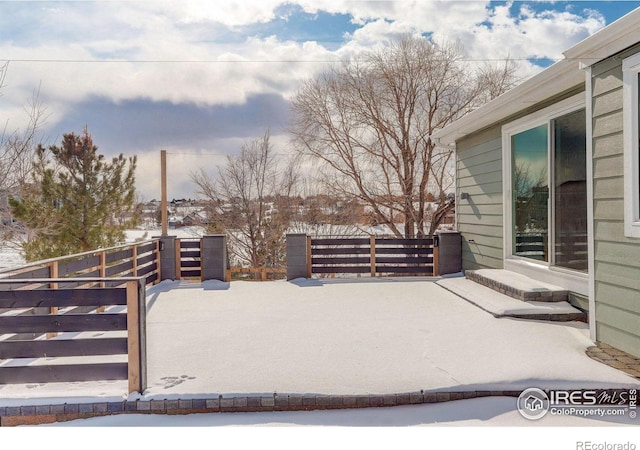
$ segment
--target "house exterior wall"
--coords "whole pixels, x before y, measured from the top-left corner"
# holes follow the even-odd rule
[[[518,119],[529,115],[585,91],[583,83],[554,97],[544,100],[496,123],[490,127],[462,138],[456,141],[456,187],[457,229],[462,234],[462,254],[463,270],[471,270],[483,268],[504,268],[504,236],[503,169],[502,126]],[[462,192],[469,194],[469,199],[461,199]]]
[[[503,268],[503,208],[501,127],[497,125],[489,129],[456,142],[457,212],[457,228],[462,234],[462,258],[463,270],[470,270],[482,268]],[[469,194],[468,199],[461,199],[461,193]]]
[[[592,89],[593,131],[594,251],[594,290],[596,339],[640,357],[640,239],[626,238],[624,234],[624,189],[623,132],[622,59],[640,51],[640,45],[595,65],[591,69]]]

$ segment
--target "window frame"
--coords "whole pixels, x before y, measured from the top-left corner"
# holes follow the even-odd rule
[[[634,238],[640,238],[640,179],[639,110],[639,102],[640,52],[623,60],[622,64],[623,76],[623,109],[624,173],[624,231],[625,237]]]

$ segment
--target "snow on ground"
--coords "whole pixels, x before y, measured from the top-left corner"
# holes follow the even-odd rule
[[[148,388],[143,395],[143,399],[162,399],[191,398],[232,394],[314,393],[335,395],[402,393],[424,390],[514,390],[530,388],[608,388],[638,386],[637,380],[619,371],[595,361],[585,355],[586,348],[592,345],[586,324],[497,319],[425,278],[362,278],[352,279],[225,283],[216,281],[197,283],[165,281],[147,291]],[[51,398],[66,397],[78,402],[94,399],[122,399],[126,389],[125,382],[91,382],[0,386],[0,407],[42,403]]]
[[[347,280],[303,280],[266,282],[205,282],[203,286],[168,281],[150,289],[148,295],[148,314],[149,388],[146,395],[155,398],[169,398],[178,394],[209,393],[270,393],[377,394],[432,390],[512,390],[532,387],[555,388],[621,387],[636,383],[628,375],[592,360],[585,355],[586,348],[592,345],[586,324],[497,319],[442,288],[429,279],[362,278]],[[180,383],[174,383],[161,377],[175,377]]]
[[[433,404],[412,405],[393,407],[313,411],[193,414],[177,416],[173,415],[117,415],[64,422],[47,425],[58,427],[74,427],[113,426],[122,427],[155,426],[163,427],[172,426],[197,427],[243,426],[306,426],[359,427],[503,427],[607,427],[617,423],[635,424],[632,420],[627,418],[617,422],[574,416],[554,416],[549,414],[537,421],[526,421],[515,408],[515,399],[507,397],[487,397]]]
[[[317,411],[170,415],[117,415],[58,423],[45,426],[24,426],[9,430],[2,436],[6,439],[15,436],[20,441],[39,439],[46,442],[48,448],[85,449],[89,441],[92,448],[111,449],[115,441],[166,448],[183,447],[187,438],[191,442],[210,447],[285,449],[366,448],[376,449],[405,448],[468,449],[477,448],[535,450],[541,449],[614,448],[593,446],[604,442],[624,444],[628,443],[639,444],[638,426],[612,427],[610,422],[572,416],[546,416],[538,421],[526,421],[515,409],[514,398],[494,397],[473,399],[437,404],[347,410]],[[96,440],[96,427],[110,427],[108,439]],[[578,446],[578,442],[588,442],[590,447]],[[138,427],[154,427],[141,433]]]
[[[197,283],[165,281],[147,291],[148,389],[141,395],[126,396],[126,382],[61,383],[0,386],[0,406],[31,405],[60,402],[116,401],[125,398],[160,399],[216,397],[220,395],[291,393],[341,394],[400,393],[423,390],[518,390],[530,387],[555,388],[638,387],[638,380],[586,357],[585,349],[592,345],[586,324],[498,319],[437,285],[432,278],[366,278],[223,283],[216,281]],[[361,444],[375,435],[374,448],[389,438],[395,446],[408,436],[433,442],[432,434],[377,435],[370,427],[441,430],[451,427],[464,427],[465,432],[439,435],[446,442],[476,435],[478,429],[512,428],[519,431],[514,440],[520,449],[533,448],[550,435],[547,427],[562,427],[567,448],[577,448],[575,441],[590,436],[623,439],[627,429],[638,430],[638,420],[629,418],[560,416],[548,414],[540,421],[528,421],[518,414],[515,398],[499,397],[410,406],[331,411],[199,414],[183,416],[147,415],[117,415],[21,429],[56,430],[84,427],[190,427],[226,429],[321,429],[324,440],[338,429],[337,439],[352,439]],[[292,432],[259,438],[256,445],[277,443],[280,449]],[[251,433],[231,434],[231,443],[250,442]],[[502,431],[491,436],[491,448],[513,448],[499,445],[495,437],[509,435]],[[163,436],[163,443],[185,438],[181,432]],[[314,449],[321,440],[309,439],[306,434],[300,438]],[[522,432],[520,426],[542,430],[532,435]],[[476,444],[472,439],[468,444],[446,448],[470,448]],[[208,441],[211,435],[194,435]]]

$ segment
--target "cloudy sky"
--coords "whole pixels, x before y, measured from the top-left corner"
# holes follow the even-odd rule
[[[291,153],[284,130],[289,119],[288,101],[300,83],[332,64],[406,33],[419,33],[440,40],[461,40],[470,60],[498,60],[508,55],[523,62],[523,69],[530,75],[562,56],[563,51],[640,5],[638,1],[557,1],[301,0],[58,1],[0,0],[0,63],[10,61],[4,86],[0,92],[0,121],[11,129],[24,126],[24,107],[36,89],[49,117],[41,132],[47,144],[58,144],[63,133],[81,132],[86,125],[101,153],[108,155],[138,155],[137,187],[144,199],[160,198],[160,149],[168,151],[169,197],[194,197],[195,188],[189,179],[190,171],[198,167],[213,168],[247,141],[260,136],[269,128],[278,151]]]

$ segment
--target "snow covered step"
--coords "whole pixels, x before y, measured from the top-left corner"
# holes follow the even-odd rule
[[[510,317],[535,320],[570,321],[577,320],[586,320],[583,312],[572,306],[567,301],[556,302],[522,301],[500,293],[492,289],[465,278],[460,277],[439,280],[437,284],[444,288],[497,317]]]
[[[465,277],[501,293],[522,301],[553,302],[567,302],[569,293],[566,289],[547,283],[541,282],[511,271],[500,269],[481,269],[477,270],[469,270],[465,272]]]

